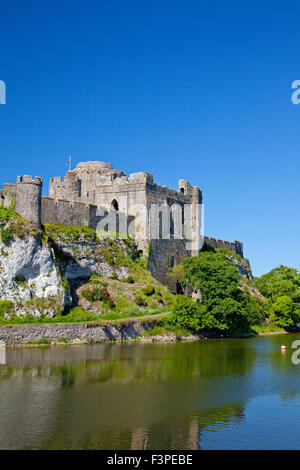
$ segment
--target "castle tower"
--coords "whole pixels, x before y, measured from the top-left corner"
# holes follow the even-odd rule
[[[34,223],[37,227],[41,228],[41,209],[42,187],[42,178],[36,176],[35,178],[26,174],[25,176],[18,176],[17,180],[16,189],[16,201],[15,210],[21,217]]]

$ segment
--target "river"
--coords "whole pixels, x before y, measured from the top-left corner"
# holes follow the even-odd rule
[[[292,342],[296,339],[300,340],[300,334],[289,334],[242,339],[206,340],[192,343],[144,344],[138,343],[59,346],[32,348],[9,348],[1,351],[0,380],[0,449],[237,449],[300,449],[300,366],[292,363]],[[284,354],[280,348],[283,343],[288,348]]]

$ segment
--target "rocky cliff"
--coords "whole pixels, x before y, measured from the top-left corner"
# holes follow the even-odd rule
[[[1,233],[0,248],[0,314],[9,318],[13,313],[19,316],[27,315],[52,317],[62,312],[68,307],[80,307],[86,311],[96,315],[101,307],[102,312],[109,311],[113,314],[130,309],[134,314],[143,313],[147,309],[160,309],[167,303],[171,296],[167,288],[154,279],[146,268],[146,262],[138,259],[139,255],[132,240],[128,239],[97,238],[96,232],[86,227],[75,227],[56,225],[44,225],[40,231],[32,224],[11,213],[9,218],[0,224]]]
[[[43,239],[42,232],[38,231],[33,225],[19,218],[13,218],[2,229],[2,234],[0,244],[0,298],[2,302],[7,301],[8,310],[13,309],[19,315],[31,314],[39,317],[42,311],[45,316],[54,316],[57,310],[63,308],[68,300],[67,288],[64,284],[63,279],[59,271],[51,249],[48,244]]]

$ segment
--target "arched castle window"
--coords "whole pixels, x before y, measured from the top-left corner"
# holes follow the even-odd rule
[[[184,195],[185,191],[184,188],[180,188],[180,190]]]
[[[111,204],[112,209],[118,211],[119,209],[118,202],[114,199]]]

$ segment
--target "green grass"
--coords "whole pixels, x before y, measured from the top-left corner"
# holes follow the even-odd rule
[[[285,332],[285,330],[277,325],[264,323],[260,325],[255,325],[251,327],[251,330],[255,333],[259,334],[270,333],[281,332]]]
[[[194,332],[186,328],[184,328],[176,326],[164,324],[160,325],[156,325],[152,328],[138,335],[139,337],[158,336],[173,336],[171,335],[180,336],[188,336],[196,332]]]
[[[48,339],[44,337],[44,338],[41,339],[36,341],[30,341],[26,342],[26,344],[31,345],[50,345],[51,343],[52,342]]]
[[[95,231],[85,226],[71,226],[55,224],[45,224],[43,227],[45,236],[49,236],[53,238],[73,239],[77,240],[82,239],[86,240],[89,239],[96,240],[97,236]]]
[[[67,338],[63,337],[61,338],[60,338],[56,341],[59,343],[68,343],[69,342]]]
[[[100,315],[85,311],[82,307],[75,307],[74,308],[68,309],[66,313],[58,313],[57,316],[52,318],[43,316],[39,317],[35,317],[30,315],[19,317],[17,315],[13,315],[8,319],[0,318],[0,326],[10,325],[37,324],[74,323],[98,323],[110,321],[117,322],[123,319],[153,315],[164,313],[166,310],[162,308],[139,310],[134,310],[123,312],[113,311],[100,314]]]

